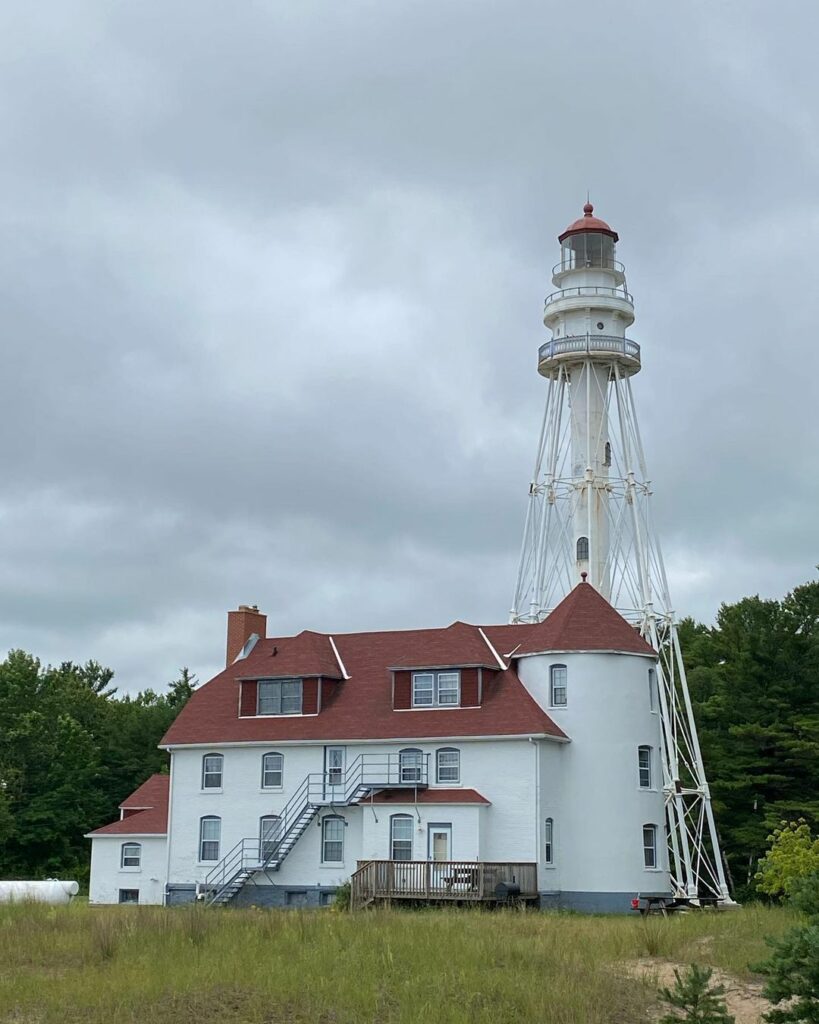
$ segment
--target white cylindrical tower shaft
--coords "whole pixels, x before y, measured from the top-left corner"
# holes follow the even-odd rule
[[[574,547],[573,582],[579,582],[583,574],[607,599],[611,598],[609,532],[609,468],[612,463],[612,443],[609,434],[608,395],[613,362],[619,363],[625,376],[639,371],[639,348],[626,340],[625,330],[634,320],[633,304],[625,286],[624,268],[615,260],[616,233],[605,222],[593,216],[593,206],[587,202],[583,216],[560,235],[561,261],[553,270],[553,283],[560,289],[547,297],[543,323],[551,329],[552,339],[541,348],[539,371],[550,378],[561,364],[567,377],[570,408],[572,505],[571,524]]]

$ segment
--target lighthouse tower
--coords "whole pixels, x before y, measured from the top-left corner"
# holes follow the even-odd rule
[[[544,321],[552,336],[538,350],[538,370],[548,381],[546,404],[531,484],[519,568],[510,622],[539,622],[582,579],[587,579],[659,652],[656,701],[661,721],[663,780],[672,881],[677,894],[690,900],[730,902],[664,567],[650,515],[650,489],[630,381],[641,369],[641,347],[626,335],[635,318],[633,299],[627,288],[624,265],[616,259],[617,232],[597,216],[587,201],[582,215],[560,235],[560,260],[551,272],[555,290],[546,299]]]

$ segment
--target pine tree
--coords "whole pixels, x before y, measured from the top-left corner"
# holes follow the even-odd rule
[[[675,969],[676,984],[672,990],[665,988],[661,990],[661,1000],[680,1012],[663,1016],[658,1024],[679,1024],[684,1021],[693,1024],[734,1024],[735,1018],[728,1014],[724,999],[724,988],[721,984],[710,988],[712,970],[693,963],[684,977]]]
[[[787,1003],[784,1007],[776,1006],[764,1018],[772,1024],[819,1024],[819,872],[796,884],[792,904],[807,917],[807,923],[790,931],[781,940],[768,940],[773,950],[772,957],[758,968],[769,978],[763,994],[774,1004]]]

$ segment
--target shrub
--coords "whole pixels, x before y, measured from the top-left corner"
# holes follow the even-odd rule
[[[332,906],[335,911],[346,911],[350,909],[351,903],[351,883],[347,881],[338,886],[335,893],[335,897]]]
[[[771,845],[765,856],[760,862],[756,878],[758,891],[777,897],[791,895],[796,885],[803,879],[819,871],[819,838],[814,839],[810,827],[803,818],[793,822],[781,821],[780,826],[767,838]]]
[[[794,883],[794,893],[791,903],[807,917],[807,923],[790,931],[779,941],[768,940],[773,952],[772,957],[758,968],[769,978],[763,995],[776,1005],[787,1000],[787,1005],[781,1009],[778,1005],[766,1015],[766,1020],[774,1024],[819,1024],[819,872]]]
[[[711,986],[712,969],[693,964],[684,977],[675,969],[676,983],[673,990],[666,988],[661,990],[661,1000],[680,1012],[667,1015],[661,1018],[659,1024],[678,1024],[682,1021],[692,1024],[734,1024],[735,1018],[728,1014],[723,996],[725,988],[721,985]]]

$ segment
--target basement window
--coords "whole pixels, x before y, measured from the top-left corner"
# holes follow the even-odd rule
[[[300,715],[302,711],[302,679],[286,679],[284,680],[260,680],[258,684],[257,711],[258,716],[273,715]]]
[[[412,707],[451,707],[460,705],[460,671],[431,671],[413,673],[412,680]]]
[[[135,905],[139,903],[139,889],[119,889],[119,893],[118,900],[119,904],[130,904]]]

